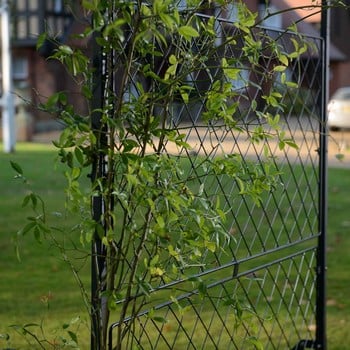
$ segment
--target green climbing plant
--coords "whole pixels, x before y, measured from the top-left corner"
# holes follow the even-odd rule
[[[138,315],[147,310],[148,316],[157,319],[156,311],[152,308],[154,291],[160,287],[169,288],[168,300],[177,303],[178,289],[170,286],[173,281],[188,280],[204,299],[207,293],[205,281],[193,277],[194,273],[215,259],[216,254],[235,242],[225,226],[226,216],[219,199],[208,196],[207,189],[195,182],[196,177],[224,175],[237,183],[237,196],[247,196],[260,205],[263,193],[275,190],[278,173],[266,147],[264,167],[256,167],[255,163],[235,154],[230,154],[212,158],[204,157],[191,164],[193,171],[187,171],[189,160],[167,153],[167,148],[171,145],[190,154],[193,150],[174,118],[178,104],[191,108],[196,101],[205,100],[201,120],[206,125],[220,124],[246,133],[250,143],[264,143],[265,139],[276,138],[280,148],[297,146],[292,139],[286,138],[279,125],[280,116],[283,112],[281,87],[298,88],[298,82],[289,80],[286,73],[290,63],[310,48],[303,40],[294,39],[292,49],[287,52],[266,34],[257,35],[257,14],[252,12],[241,2],[236,3],[237,20],[225,35],[219,34],[214,5],[211,1],[191,0],[181,7],[175,0],[159,1],[106,1],[84,0],[81,5],[89,23],[80,35],[82,39],[89,40],[95,59],[79,50],[67,45],[58,45],[51,58],[63,63],[81,86],[82,93],[91,107],[86,115],[78,114],[68,102],[67,92],[56,92],[41,107],[64,122],[65,127],[55,144],[60,159],[65,165],[67,207],[81,220],[75,229],[83,245],[93,245],[91,260],[95,261],[95,293],[90,304],[88,289],[80,280],[78,272],[72,267],[77,279],[91,319],[93,349],[107,349],[109,327],[112,321],[117,321],[113,349],[127,349],[130,332],[134,331]],[[20,232],[20,236],[32,231],[37,239],[53,239],[52,229],[46,218],[44,201],[32,192],[24,200],[24,205],[31,205],[37,213]],[[260,90],[262,104],[253,101],[248,111],[264,121],[267,127],[260,126],[247,130],[240,126],[238,118],[241,98],[252,88]],[[265,76],[269,83],[264,90],[246,72]],[[88,191],[81,184],[86,172],[91,172],[91,184]],[[241,54],[225,57],[226,47],[236,48]],[[216,1],[217,8],[228,8],[230,1]],[[241,318],[244,311],[235,300],[236,315]],[[269,56],[271,65],[267,67],[261,64],[262,58]],[[12,163],[19,177],[24,176],[18,164]],[[258,350],[262,346],[255,337],[251,342]],[[38,41],[39,46],[48,38],[43,34]],[[54,240],[65,256],[64,249]],[[166,322],[162,317],[158,317],[158,322]]]

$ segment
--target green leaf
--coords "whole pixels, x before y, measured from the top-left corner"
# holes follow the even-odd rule
[[[281,83],[284,84],[286,83],[286,73],[284,72],[282,72],[280,79],[281,79]]]
[[[38,198],[34,193],[30,193],[30,198],[32,205],[33,209],[36,209],[38,200]]]
[[[102,240],[102,244],[107,247],[108,247],[110,243],[109,242],[107,237],[105,236],[103,236],[101,242]]]
[[[19,164],[12,161],[10,161],[11,166],[18,174],[23,175],[23,171]]]
[[[340,161],[343,161],[345,157],[346,156],[342,153],[339,153],[335,155],[336,159]]]
[[[207,288],[206,284],[202,281],[198,284],[198,291],[201,298],[204,298],[206,296],[207,292]]]
[[[169,59],[169,63],[173,65],[178,63],[176,56],[172,54],[173,55],[170,55]]]
[[[89,122],[88,124],[85,120],[84,122],[80,122],[78,125],[79,130],[86,133],[90,132],[91,128],[89,124]],[[84,138],[80,139],[83,140],[83,139]],[[77,141],[79,141],[78,139]]]
[[[224,71],[224,74],[230,79],[235,80],[238,78],[239,74],[241,71],[241,69],[235,67],[231,67],[227,61],[227,59],[225,58],[223,58],[221,64],[222,62],[222,67]]]
[[[170,80],[168,79],[172,76],[175,76],[177,71],[177,65],[178,67],[177,61],[176,63],[169,66],[165,74],[164,79],[165,80]]]
[[[129,152],[138,147],[139,147],[139,143],[137,141],[130,139],[126,139],[122,141],[122,143],[124,147],[124,152]]]
[[[90,99],[93,97],[93,94],[89,86],[87,85],[83,85],[82,88],[82,92],[85,98]]]
[[[72,168],[71,176],[72,180],[76,180],[80,177],[81,173],[81,169],[77,167],[73,167],[75,168]]]
[[[285,142],[282,140],[281,139],[278,143],[278,146],[280,150],[283,150],[285,146]]]
[[[165,222],[163,217],[162,216],[158,216],[156,219],[158,226],[162,229],[166,228],[165,227]]]
[[[145,17],[150,17],[152,15],[152,11],[151,10],[146,3],[143,2],[141,5],[141,14]]]
[[[178,31],[180,35],[182,35],[185,39],[189,41],[190,40],[195,37],[198,37],[199,35],[198,31],[194,28],[186,25],[187,26],[183,26],[179,27]]]
[[[205,247],[209,249],[208,250],[214,253],[216,250],[216,244],[213,242],[209,241],[205,241]]]
[[[186,92],[182,90],[180,90],[180,93],[184,103],[187,104],[189,103],[189,94]]]
[[[37,50],[41,48],[45,42],[47,38],[47,33],[45,32],[41,34],[38,37],[36,47]]]
[[[299,87],[297,83],[289,81],[287,81],[286,84],[288,87],[294,88],[298,88]]]
[[[163,13],[166,8],[166,4],[164,4],[164,1],[160,0],[154,0],[153,3],[153,10],[154,14],[159,15],[161,13]]]
[[[37,241],[37,242],[41,243],[41,233],[39,228],[38,225],[35,225],[35,226],[33,230],[34,236]]]
[[[19,230],[17,234],[22,236],[23,235],[24,235],[32,230],[36,226],[36,222],[30,222],[24,226],[24,229],[23,227],[20,231]]]
[[[82,3],[83,7],[86,9],[94,12],[95,11],[99,8],[98,7],[99,0],[83,0]]]
[[[233,80],[237,80],[239,76],[239,74],[241,71],[241,70],[237,68],[232,68],[230,67],[225,69],[225,73],[227,77]]]
[[[74,153],[75,157],[81,166],[82,165],[84,164],[84,155],[81,149],[79,148],[75,148]]]
[[[295,149],[299,149],[298,145],[297,145],[293,139],[284,139],[283,141],[289,146]]]
[[[278,65],[276,66],[272,69],[276,72],[283,72],[285,71],[287,67],[283,65]]]
[[[165,26],[171,30],[172,30],[175,25],[175,22],[173,18],[169,15],[163,12],[159,14],[160,17]]]
[[[177,252],[171,244],[170,246],[169,244],[168,249],[170,256],[173,256],[178,262],[180,259],[180,253],[179,255],[178,250]]]
[[[158,263],[159,259],[159,255],[158,254],[154,256],[151,260],[149,264],[150,267],[151,265],[151,267],[156,265]]]
[[[152,310],[149,310],[147,317],[157,322],[162,323],[164,323],[162,324],[169,322],[165,318],[160,316],[156,316],[154,308],[150,309]]]
[[[251,344],[254,345],[255,349],[258,350],[264,350],[264,349],[263,345],[259,339],[254,336],[250,336],[252,337],[249,337],[246,341]]]
[[[73,53],[73,51],[71,47],[67,45],[61,45],[58,47],[59,51],[60,51],[65,54],[68,55],[72,55]]]
[[[67,331],[71,339],[77,344],[78,344],[78,341],[76,333],[75,333],[71,331]]]
[[[159,277],[163,276],[165,272],[162,268],[158,267],[150,267],[150,273],[152,277]]]
[[[281,55],[278,57],[280,62],[285,66],[288,66],[289,65],[289,61],[287,56],[283,55]]]
[[[41,232],[46,233],[50,233],[51,231],[49,227],[42,222],[39,221],[37,224],[37,225],[39,228]]]
[[[40,327],[40,324],[36,323],[28,323],[23,326],[24,328],[33,327]]]
[[[165,318],[160,316],[155,316],[151,319],[153,320],[159,323],[160,323],[164,324],[168,322],[169,321]]]

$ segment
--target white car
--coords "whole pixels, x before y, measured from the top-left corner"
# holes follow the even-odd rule
[[[330,129],[334,131],[338,130],[342,128],[350,128],[350,87],[342,87],[337,90],[331,98],[328,104],[328,125]]]

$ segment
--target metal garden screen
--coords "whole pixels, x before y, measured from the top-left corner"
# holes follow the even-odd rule
[[[167,124],[186,145],[182,147],[165,144],[160,153],[183,165],[183,174],[178,174],[179,180],[187,178],[185,186],[200,189],[209,200],[219,202],[226,215],[225,230],[231,238],[220,250],[201,255],[202,263],[192,269],[192,278],[160,283],[152,286],[149,304],[140,311],[125,340],[124,349],[261,349],[301,349],[322,347],[323,320],[322,315],[323,238],[322,217],[324,213],[321,205],[324,194],[324,167],[325,137],[322,111],[324,78],[323,41],[319,38],[307,37],[287,31],[281,32],[256,27],[254,34],[261,44],[260,70],[256,70],[247,61],[237,76],[225,79],[239,92],[234,102],[236,126],[229,127],[219,119],[209,121],[205,119],[207,96],[205,92],[213,81],[212,77],[219,73],[215,63],[242,55],[239,30],[228,21],[216,19],[217,47],[210,72],[204,69],[185,77],[192,88],[189,100],[185,103],[180,99],[174,102],[168,112]],[[261,201],[245,195],[245,187],[241,182],[227,177],[224,170],[213,173],[205,172],[204,159],[213,163],[221,157],[232,158],[234,164],[244,170],[247,179],[268,176],[270,171],[276,175],[270,189],[262,193]],[[287,53],[306,45],[300,55],[290,60],[285,78],[291,83],[284,84],[271,52],[271,39]],[[271,109],[264,98],[265,92],[274,82],[271,72],[279,77],[278,96],[282,109]],[[137,93],[139,77],[131,74],[129,95]],[[116,328],[120,326],[119,321],[111,325],[109,332],[109,345],[112,350]],[[200,52],[206,44],[193,38],[192,49]],[[221,45],[221,38],[235,35],[235,44]],[[269,112],[277,125],[272,128],[264,116]],[[169,300],[169,291],[175,287],[178,292]],[[257,130],[264,130],[264,137],[258,137]],[[201,289],[199,281],[205,281],[205,290]],[[127,325],[131,318],[126,317],[122,324]],[[269,137],[278,133],[281,138]],[[202,21],[209,19],[203,14]],[[113,61],[117,67],[118,58]]]

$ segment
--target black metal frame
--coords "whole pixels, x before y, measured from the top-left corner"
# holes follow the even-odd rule
[[[100,307],[101,305],[100,296],[102,280],[101,282],[104,265],[104,248],[100,237],[96,231],[91,248],[91,349],[98,350],[101,343],[100,335],[99,331],[101,327],[100,323],[101,317]],[[103,66],[104,60],[96,44],[93,59],[93,65],[95,69],[93,77],[93,102],[92,109],[94,112],[91,118],[91,126],[99,142],[104,144],[107,142],[101,121],[101,115],[96,111],[101,110],[104,93],[105,72]],[[94,183],[95,179],[103,177],[105,172],[105,161],[104,154],[97,152],[93,162],[91,174],[91,181]],[[92,198],[92,218],[99,223],[104,212],[104,204],[102,196],[96,196]]]
[[[327,185],[328,171],[327,160],[328,152],[327,105],[329,94],[329,87],[328,83],[329,73],[329,42],[330,38],[329,27],[329,14],[330,10],[328,0],[322,0],[321,25],[321,36],[323,40],[322,51],[322,93],[320,101],[321,120],[320,123],[320,160],[319,171],[320,175],[319,202],[319,206],[320,210],[319,217],[320,234],[318,246],[317,281],[317,289],[318,293],[317,298],[316,321],[316,349],[327,350],[326,323],[326,271],[327,267],[326,254],[327,220]]]
[[[231,297],[230,288],[241,289],[252,310],[256,311],[259,307],[259,299],[269,304],[269,298],[282,298],[276,310],[268,304],[263,313],[271,312],[273,317],[277,318],[271,330],[261,322],[259,332],[268,338],[266,348],[285,349],[287,345],[291,350],[310,349],[326,349],[326,315],[325,311],[326,285],[326,259],[325,254],[327,215],[327,140],[326,117],[328,52],[328,9],[322,11],[322,39],[310,38],[319,49],[319,59],[317,63],[313,63],[314,58],[301,58],[308,60],[304,70],[311,65],[315,70],[315,75],[321,74],[321,89],[315,94],[316,108],[309,116],[304,109],[304,115],[298,117],[296,121],[290,116],[285,119],[285,130],[293,136],[301,134],[301,148],[306,147],[306,162],[298,154],[295,159],[287,150],[282,156],[286,165],[286,171],[291,171],[291,175],[287,182],[292,182],[301,187],[296,195],[287,191],[288,183],[285,192],[290,211],[284,216],[287,221],[290,212],[291,217],[298,221],[298,210],[313,218],[304,222],[296,222],[298,238],[294,240],[293,233],[288,234],[288,243],[279,242],[283,234],[282,231],[274,231],[271,222],[280,220],[283,226],[283,213],[279,208],[282,202],[278,197],[270,196],[267,206],[261,212],[262,218],[251,218],[251,229],[261,230],[260,222],[264,220],[270,224],[267,235],[274,243],[269,242],[267,238],[257,234],[248,241],[244,236],[246,223],[241,223],[235,218],[235,224],[242,233],[237,244],[242,247],[233,252],[233,261],[207,271],[200,271],[197,276],[203,277],[223,271],[227,271],[227,276],[208,285],[208,290],[212,290],[216,298],[209,301],[224,330],[229,333],[224,321],[228,316],[220,313],[216,299]],[[210,334],[211,324],[206,324],[201,318],[201,308],[191,300],[199,293],[196,289],[179,296],[178,301],[185,302],[194,314],[193,331],[187,330],[181,318],[175,314],[172,302],[165,302],[154,306],[154,310],[161,310],[178,324],[177,334],[183,332],[188,342],[188,349],[202,349],[206,344],[196,345],[193,339],[195,332],[206,331],[202,335],[214,349],[220,349],[216,343],[222,340]],[[93,314],[91,349],[98,349],[97,345],[99,341],[96,331],[100,322],[98,310],[100,304],[99,295],[101,288],[101,275],[103,268],[103,249],[100,238],[96,235],[92,248],[92,316]],[[213,127],[203,131],[203,135],[196,129],[197,117],[190,116],[191,125],[186,129],[182,128],[181,132],[188,132],[186,139],[190,141],[194,132],[198,137],[200,148],[197,153],[211,154],[212,150],[206,148],[206,138],[209,133],[218,143],[225,139],[232,143],[246,157],[251,150],[240,148],[240,137],[228,130]],[[97,67],[95,78],[96,93],[94,100],[98,107],[103,106],[105,78],[108,73],[104,68],[106,60],[96,49],[95,63]],[[147,348],[163,348],[174,349],[176,340],[167,339],[164,328],[148,319],[139,322],[144,336],[151,329],[158,332],[158,340],[153,345],[149,344]],[[104,154],[96,154],[92,177],[103,175],[105,163]],[[94,220],[99,220],[105,208],[101,197],[95,197],[92,204]],[[106,142],[98,114],[92,118],[92,124],[100,142]],[[278,316],[285,309],[289,318],[294,318],[291,333],[287,332]],[[243,349],[246,339],[240,341],[229,335],[230,349]],[[315,317],[316,330],[312,340],[313,331],[307,329],[309,318]],[[109,333],[109,349],[113,348],[113,330],[119,324],[112,324]],[[237,209],[250,213],[249,203],[242,200]],[[263,285],[268,280],[274,291],[269,296]],[[301,303],[304,295],[307,306],[297,305],[294,311],[292,304],[296,300]],[[292,292],[288,291],[288,283],[293,283],[294,272],[299,283],[294,284]],[[136,344],[142,347],[142,336],[133,334]],[[292,170],[296,164],[302,168],[300,178]],[[312,230],[315,225],[313,220],[317,220],[317,232],[304,232],[303,227]],[[245,337],[248,339],[250,335],[249,325],[243,325]],[[315,82],[319,77],[308,78],[303,76],[314,88]],[[255,297],[258,301],[251,299],[253,287],[260,288]],[[315,126],[313,114],[316,110],[320,118]],[[258,149],[251,146],[257,157],[262,156]],[[261,276],[263,282],[254,283],[255,276]],[[149,312],[145,310],[137,316],[141,319]],[[239,250],[245,247],[248,251],[244,257]],[[307,119],[305,129],[300,117]],[[270,209],[275,211],[271,218],[267,213]],[[315,143],[317,147],[317,157],[313,154]],[[293,330],[299,339],[294,342]],[[216,185],[219,189],[222,185],[218,179]],[[313,202],[310,206],[305,204],[309,199]],[[275,328],[283,334],[276,336]],[[188,119],[189,110],[183,111]],[[170,286],[159,286],[159,290]],[[299,204],[302,209],[294,209]],[[261,251],[257,251],[259,246],[263,247]],[[269,145],[273,153],[273,145]],[[317,194],[313,193],[317,186]],[[182,280],[174,283],[182,284]],[[302,323],[299,330],[298,322]],[[284,278],[288,282],[281,282]],[[177,120],[174,126],[179,125]]]

